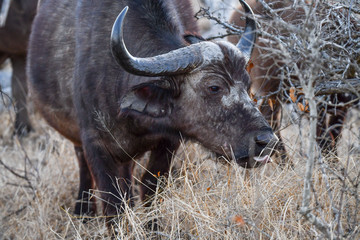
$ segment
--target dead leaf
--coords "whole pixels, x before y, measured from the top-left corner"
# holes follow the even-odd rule
[[[304,110],[305,112],[309,112],[309,104],[307,100],[305,100],[305,109]]]
[[[276,102],[272,99],[268,99],[268,103],[272,111],[274,111],[274,102]]]
[[[290,97],[293,103],[294,102],[295,103],[296,102],[295,89],[296,88],[292,87],[290,89]]]
[[[252,60],[250,60],[246,68],[246,71],[250,74],[251,71],[254,66],[254,64],[250,61]]]
[[[245,222],[242,216],[238,215],[235,215],[233,218],[233,220],[236,224],[240,226],[244,226],[245,224]]]

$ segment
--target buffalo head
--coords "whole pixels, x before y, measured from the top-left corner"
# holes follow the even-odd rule
[[[120,115],[135,118],[149,131],[180,133],[187,138],[194,139],[220,156],[236,159],[237,163],[244,167],[253,167],[271,161],[269,155],[277,140],[270,127],[259,111],[254,105],[248,94],[250,87],[250,79],[245,69],[251,54],[256,38],[256,27],[252,11],[245,2],[241,1],[248,14],[246,20],[247,24],[243,35],[236,46],[224,41],[211,42],[207,41],[199,41],[190,45],[161,55],[145,58],[138,58],[131,55],[126,48],[123,38],[123,25],[127,7],[120,13],[113,27],[111,39],[112,52],[116,60],[127,72],[140,76],[148,76],[147,81],[133,87],[120,101]]]

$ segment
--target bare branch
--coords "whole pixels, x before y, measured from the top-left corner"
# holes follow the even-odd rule
[[[12,174],[15,176],[24,180],[28,180],[26,176],[23,176],[17,173],[12,169],[9,167],[0,159],[0,165],[1,165]]]
[[[346,79],[346,81],[342,80],[323,82],[321,83],[316,86],[315,93],[316,96],[323,95],[340,94],[344,93],[348,93],[356,95],[359,95],[360,89],[360,78],[356,78],[354,79]]]
[[[201,7],[199,11],[195,14],[195,17],[198,19],[203,18],[207,18],[207,19],[215,21],[218,24],[222,26],[228,31],[233,32],[231,33],[236,33],[243,32],[238,28],[237,28],[230,24],[214,16],[213,15],[210,11],[211,10],[207,9]]]

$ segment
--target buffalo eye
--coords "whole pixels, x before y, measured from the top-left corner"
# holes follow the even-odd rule
[[[209,89],[210,92],[215,93],[219,92],[221,88],[218,86],[210,86]]]

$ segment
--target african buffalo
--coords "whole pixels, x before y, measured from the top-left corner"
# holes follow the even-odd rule
[[[26,101],[28,89],[27,86],[25,72],[27,48],[32,22],[36,13],[38,0],[12,0],[8,11],[6,21],[4,26],[0,28],[0,65],[8,58],[10,58],[12,66],[13,72],[11,81],[12,85],[12,96],[15,101],[16,112],[15,125],[15,134],[22,135],[28,133],[32,129],[28,115]],[[0,6],[2,5],[2,1],[0,1]]]
[[[252,68],[248,68],[251,81],[251,90],[256,96],[269,97],[272,104],[268,104],[268,101],[264,101],[259,107],[266,119],[270,122],[274,129],[279,130],[280,126],[280,115],[281,106],[279,101],[273,101],[270,99],[283,99],[278,90],[279,89],[281,72],[285,65],[280,56],[269,54],[273,51],[270,49],[279,49],[269,38],[265,33],[262,37],[257,39],[254,49],[250,59]],[[344,119],[348,110],[349,106],[326,107],[319,105],[319,114],[317,130],[317,142],[325,155],[334,150],[341,131]],[[282,1],[272,0],[264,0],[276,13],[282,20],[293,25],[301,24],[305,17],[304,9],[300,7],[293,7],[294,2],[287,0]],[[254,0],[248,0],[246,1],[256,14],[266,20],[267,10],[260,1]],[[245,22],[240,18],[244,13],[244,8],[240,5],[236,11],[231,15],[229,22],[236,26],[245,27]],[[347,102],[351,100],[351,97],[344,94],[339,94],[336,96],[332,96],[333,102]],[[265,28],[268,34],[278,35],[276,27],[270,28]],[[234,35],[227,38],[230,42],[234,43],[239,40],[239,36]],[[278,148],[284,153],[285,151],[283,144],[278,143]],[[285,158],[285,153],[281,156]],[[325,114],[329,115],[328,119]],[[279,137],[281,143],[281,137]]]
[[[245,68],[256,38],[254,20],[250,17],[243,37],[235,46],[225,41],[209,42],[196,35],[197,28],[189,0],[137,0],[69,1],[47,0],[42,4],[35,19],[30,40],[28,72],[32,94],[36,105],[48,123],[73,143],[80,167],[80,185],[78,199],[75,209],[76,214],[95,214],[94,198],[89,199],[85,193],[96,186],[101,191],[104,214],[108,216],[116,214],[125,198],[132,205],[131,183],[134,160],[151,150],[147,171],[142,178],[141,199],[145,200],[154,193],[157,181],[156,175],[168,172],[173,153],[178,149],[181,138],[195,140],[219,156],[234,156],[235,162],[244,167],[256,167],[271,160],[269,155],[277,139],[268,124],[249,97],[250,80]]]

